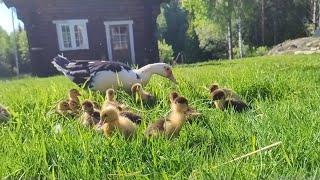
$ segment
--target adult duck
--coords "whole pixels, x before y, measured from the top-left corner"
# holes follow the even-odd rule
[[[139,69],[134,69],[122,63],[113,61],[85,61],[87,62],[79,61],[72,61],[62,56],[59,55],[53,59],[52,63],[58,71],[62,72],[63,74],[75,83],[80,86],[88,87],[91,89],[103,92],[110,88],[117,89],[120,87],[122,87],[129,92],[133,84],[140,83],[144,86],[148,83],[152,76],[152,75],[156,74],[164,77],[176,83],[177,83],[175,78],[172,72],[172,69],[170,65],[163,63],[156,63],[147,65]]]

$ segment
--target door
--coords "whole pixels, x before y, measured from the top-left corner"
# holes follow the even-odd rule
[[[111,25],[110,28],[110,34],[111,40],[112,52],[113,60],[115,61],[119,61],[125,63],[131,63],[130,42],[129,31],[129,27],[126,23],[126,25]]]
[[[121,20],[119,21],[106,21],[104,22],[106,30],[107,41],[108,59],[112,61],[120,61],[125,63],[134,64],[135,64],[135,49],[134,45],[133,24],[133,20]]]

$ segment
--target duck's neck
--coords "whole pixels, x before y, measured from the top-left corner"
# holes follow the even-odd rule
[[[141,79],[141,83],[142,85],[146,85],[150,80],[152,76],[152,75],[156,74],[160,75],[161,70],[157,64],[157,63],[153,64],[150,64],[145,66],[141,68],[136,70],[135,72],[139,75]]]

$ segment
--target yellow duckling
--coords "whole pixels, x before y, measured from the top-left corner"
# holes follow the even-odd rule
[[[136,96],[137,98],[138,96],[138,100],[148,104],[156,102],[155,101],[155,96],[154,96],[147,92],[143,89],[141,84],[139,83],[137,83],[133,85],[131,89],[132,94]]]
[[[93,103],[90,101],[87,100],[82,103],[82,107],[83,113],[80,119],[80,121],[83,125],[87,126],[92,127],[98,124],[100,120],[100,112],[95,110],[94,107]]]
[[[115,99],[115,97],[116,93],[114,89],[108,89],[106,92],[105,102],[103,104],[101,109],[104,109],[110,106],[112,106],[118,108],[119,110],[123,110],[127,108],[125,105],[118,103]]]
[[[0,105],[0,123],[4,123],[8,122],[11,116],[8,110],[4,106]]]
[[[102,128],[105,136],[107,137],[111,136],[117,129],[123,135],[127,138],[134,136],[134,135],[136,131],[136,125],[131,121],[127,118],[123,116],[120,116],[119,110],[114,107],[110,106],[106,108],[101,112],[100,118],[103,123],[103,124]]]
[[[193,117],[201,115],[201,113],[200,113],[194,108],[189,106],[188,111],[186,113],[188,119],[192,119]],[[180,97],[179,93],[178,93],[175,91],[174,91],[170,93],[169,98],[171,107],[175,106],[175,103],[174,102],[176,98]]]
[[[227,93],[222,89],[217,89],[211,93],[212,97],[212,99],[214,102],[215,108],[222,110],[225,110],[229,108],[233,108],[236,112],[241,112],[247,109],[251,108],[251,107],[241,100],[233,98],[229,98],[227,97]]]
[[[186,114],[189,108],[187,99],[183,97],[177,97],[172,104],[171,109],[171,113],[165,118],[157,120],[156,122],[148,126],[147,130],[146,130],[145,134],[147,137],[154,136],[161,134],[163,134],[170,139],[179,135],[179,133],[187,118]]]

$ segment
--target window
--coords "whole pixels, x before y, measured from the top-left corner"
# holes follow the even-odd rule
[[[129,41],[128,32],[128,27],[126,26],[113,26],[111,27],[112,45],[114,50],[119,50],[128,49],[128,39]]]
[[[88,41],[86,24],[89,20],[59,20],[57,21],[53,21],[54,24],[56,24],[57,33],[58,37],[59,47],[61,51],[71,50],[88,49],[89,49]]]

